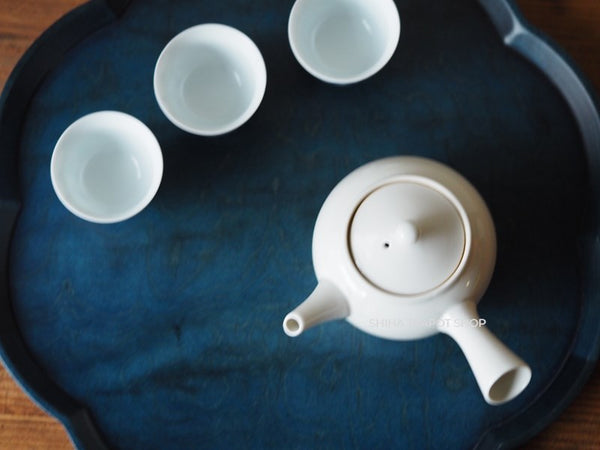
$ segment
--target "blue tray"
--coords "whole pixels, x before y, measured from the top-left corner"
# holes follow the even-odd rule
[[[600,337],[598,206],[600,171],[600,120],[590,92],[564,56],[525,25],[511,0],[397,0],[403,27],[399,48],[391,61],[379,74],[360,84],[342,88],[321,83],[304,72],[294,59],[287,43],[287,17],[293,1],[94,1],[78,8],[49,29],[26,54],[7,83],[0,105],[0,242],[1,246],[0,353],[8,369],[34,399],[64,423],[79,448],[163,449],[168,448],[505,448],[521,444],[555,419],[583,386],[599,356]],[[310,249],[314,220],[328,192],[347,173],[370,160],[395,154],[416,154],[440,160],[459,170],[478,188],[489,205],[497,226],[499,249],[496,273],[479,309],[493,331],[532,366],[533,380],[521,397],[498,408],[485,404],[459,347],[443,335],[409,343],[386,341],[361,333],[342,321],[318,327],[293,340],[284,336],[281,318],[314,288]],[[143,213],[124,223],[104,227],[81,221],[63,209],[51,188],[49,169],[51,150],[62,131],[79,116],[101,109],[117,109],[137,116],[155,132],[164,151],[165,175],[157,197]],[[266,96],[256,115],[240,129],[219,138],[202,138],[179,131],[161,114],[152,92],[153,66],[163,46],[180,30],[202,22],[222,22],[240,29],[253,38],[263,53],[269,74]]]

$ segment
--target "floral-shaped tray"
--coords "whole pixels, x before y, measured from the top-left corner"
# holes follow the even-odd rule
[[[292,0],[144,1],[95,0],[72,12],[47,31],[26,54],[8,82],[0,106],[0,232],[3,255],[0,306],[0,352],[4,362],[28,393],[65,425],[79,448],[163,449],[168,448],[502,448],[519,445],[552,421],[582,387],[598,357],[600,305],[598,228],[600,125],[596,106],[580,76],[552,45],[532,32],[509,0],[396,0],[403,26],[399,46],[389,65],[369,80],[347,87],[330,86],[311,77],[296,63],[287,41],[287,20]],[[498,260],[493,280],[479,310],[493,331],[532,366],[533,381],[520,397],[498,408],[485,404],[459,347],[442,335],[414,342],[392,342],[368,336],[341,321],[313,329],[294,340],[283,335],[283,316],[315,287],[310,248],[314,221],[325,196],[344,175],[370,160],[397,154],[421,155],[444,162],[465,175],[481,192],[494,216],[498,235]],[[48,166],[54,144],[67,125],[88,112],[115,109],[137,116],[153,130],[163,149],[165,168],[163,182],[155,200],[141,214],[124,223],[103,226],[85,222],[66,212],[52,191]],[[162,48],[175,34],[192,25],[208,22],[226,23],[247,33],[263,52],[268,72],[267,93],[257,113],[240,129],[221,137],[205,138],[187,134],[173,126],[160,111],[152,91],[153,67]]]

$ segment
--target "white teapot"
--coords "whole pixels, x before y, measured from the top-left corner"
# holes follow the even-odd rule
[[[284,318],[283,329],[288,336],[295,337],[310,327],[329,320],[345,318],[349,323],[363,331],[379,337],[397,340],[419,339],[441,332],[453,338],[465,353],[485,400],[494,406],[511,400],[524,390],[531,378],[531,369],[490,332],[477,314],[476,306],[490,282],[496,258],[496,237],[492,218],[482,198],[471,184],[456,171],[440,163],[420,157],[397,156],[375,161],[358,168],[342,180],[328,196],[317,218],[313,238],[313,262],[318,282],[317,287],[307,299]]]

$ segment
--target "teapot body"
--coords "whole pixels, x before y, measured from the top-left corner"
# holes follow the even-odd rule
[[[419,157],[397,156],[374,161],[355,170],[337,185],[327,198],[318,216],[313,235],[312,255],[315,272],[318,280],[327,280],[337,287],[348,302],[349,314],[346,318],[352,325],[370,334],[389,339],[404,340],[422,338],[439,332],[443,314],[451,305],[468,300],[478,302],[490,282],[496,258],[496,238],[492,218],[482,198],[471,184],[453,169],[434,161]],[[399,183],[415,183],[437,191],[447,199],[456,210],[463,225],[464,243],[460,261],[454,271],[442,282],[420,292],[394,292],[376,285],[364,275],[357,265],[351,246],[351,231],[360,205],[374,192],[386,186],[391,186]],[[382,252],[396,251],[390,248],[382,248]],[[382,236],[381,246],[389,245]]]

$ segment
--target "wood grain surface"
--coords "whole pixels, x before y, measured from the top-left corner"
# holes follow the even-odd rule
[[[527,19],[561,45],[585,74],[597,91],[600,92],[600,0],[520,0],[519,4]],[[33,404],[4,369],[0,366],[0,449],[69,449],[73,447],[62,425]],[[4,84],[12,69],[22,54],[39,34],[66,12],[84,2],[80,0],[0,0],[0,88]],[[563,413],[559,419],[524,447],[528,449],[600,449],[600,367],[573,404]]]

